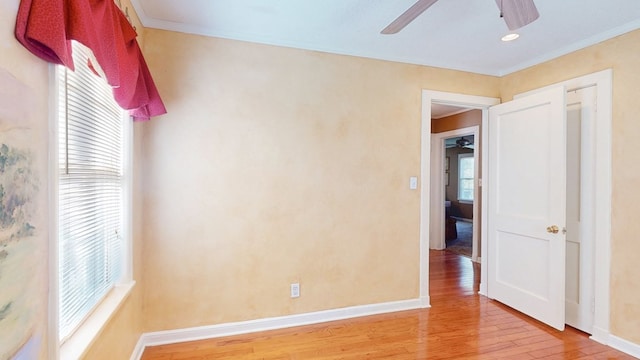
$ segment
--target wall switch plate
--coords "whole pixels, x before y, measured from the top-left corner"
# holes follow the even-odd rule
[[[418,178],[414,176],[410,177],[410,189],[414,190],[417,189],[418,185]]]
[[[296,298],[300,297],[300,284],[298,283],[292,283],[290,286],[290,297],[292,298]]]

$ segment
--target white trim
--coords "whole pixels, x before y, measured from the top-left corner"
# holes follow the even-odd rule
[[[473,199],[465,199],[460,197],[460,186],[459,186],[461,178],[461,174],[462,172],[460,168],[462,163],[462,159],[465,158],[473,157],[474,161],[474,177],[472,180],[475,182],[478,177],[478,168],[475,164],[477,163],[478,158],[476,153],[479,151],[474,150],[473,153],[462,153],[458,154],[458,180],[457,178],[458,185],[457,198],[458,202],[465,204],[473,204],[475,199],[477,199],[477,193],[476,195],[477,185],[474,184],[474,190]],[[474,219],[476,216],[476,210],[474,206],[474,213],[473,211]],[[476,138],[478,134],[474,134],[474,138]]]
[[[605,70],[519,94],[513,97],[517,98],[538,92],[558,85],[563,86],[569,91],[595,85],[597,89],[597,111],[595,123],[595,150],[595,216],[596,220],[594,225],[595,253],[594,266],[595,270],[594,287],[594,293],[595,307],[592,339],[605,344],[610,330],[610,280],[611,258],[611,238],[612,186],[611,182],[612,174],[611,164],[612,160],[612,81],[613,75],[611,69]]]
[[[205,326],[155,332],[142,334],[131,357],[132,360],[140,359],[145,347],[206,339],[278,329],[314,324],[393,312],[418,309],[423,307],[420,299],[407,300],[335,309],[285,316]]]
[[[488,219],[486,215],[488,212],[488,201],[481,201],[481,246],[481,259],[488,259]],[[489,154],[489,133],[487,130],[489,127],[489,107],[483,109],[482,128],[486,131],[482,131],[481,142],[482,154]],[[486,179],[489,172],[489,165],[487,160],[487,156],[483,156],[481,164],[482,173],[482,177],[478,182],[481,193],[481,199],[488,199],[489,195],[488,188]],[[488,297],[488,261],[481,261],[481,276],[479,288],[479,294],[483,295]]]
[[[80,326],[64,343],[60,348],[60,359],[65,360],[79,359],[85,356],[87,351],[98,337],[111,319],[118,311],[129,295],[135,284],[133,281],[126,284],[118,285],[114,287],[85,321]]]
[[[609,329],[603,329],[599,327],[595,326],[593,326],[592,331],[590,338],[591,339],[602,344],[607,345],[608,345],[610,340],[610,336],[611,336],[608,330]]]
[[[640,345],[624,339],[611,335],[610,340],[608,345],[613,348],[640,359]]]
[[[429,288],[429,243],[431,196],[430,190],[431,168],[431,102],[477,109],[482,109],[482,126],[486,126],[488,115],[488,107],[501,103],[499,98],[495,98],[427,90],[422,90],[421,147],[421,184],[420,213],[420,297],[428,300]],[[486,295],[486,264],[482,263],[480,293]],[[481,236],[482,258],[486,258],[485,236]],[[482,151],[486,151],[486,132],[482,132],[483,146]],[[485,230],[485,217],[482,217],[483,227],[483,235]],[[486,196],[483,186],[482,199]],[[483,172],[485,161],[483,157],[482,163]],[[485,204],[483,201],[483,213]]]
[[[125,243],[123,247],[123,255],[124,259],[122,267],[122,274],[118,284],[125,284],[133,281],[133,188],[133,155],[134,151],[133,138],[133,119],[128,111],[123,111],[124,146],[123,163],[124,180],[123,189],[123,240]]]
[[[59,265],[58,248],[58,195],[59,177],[58,171],[59,167],[58,134],[58,86],[56,70],[56,65],[49,63],[49,100],[48,108],[49,113],[48,164],[49,169],[48,174],[48,182],[49,186],[48,197],[48,209],[49,213],[48,224],[48,229],[49,233],[48,240],[48,283],[49,294],[48,299],[48,335],[47,333],[48,358],[55,360],[59,359],[59,313],[58,309],[59,305],[59,288],[58,269]]]
[[[49,228],[48,247],[49,290],[48,305],[48,358],[53,360],[62,359],[78,359],[87,351],[128,297],[135,285],[133,278],[132,200],[133,177],[133,127],[132,120],[127,111],[122,110],[124,126],[124,150],[123,163],[125,176],[123,189],[124,207],[123,211],[124,223],[124,260],[121,278],[73,333],[62,345],[59,340],[59,280],[58,227],[59,219],[58,215],[59,167],[59,113],[58,109],[59,99],[58,65],[49,64],[49,135],[48,180],[49,188],[48,201],[49,215],[48,224]]]
[[[142,357],[145,349],[144,340],[144,334],[142,334],[139,338],[130,357],[130,360],[140,360]]]

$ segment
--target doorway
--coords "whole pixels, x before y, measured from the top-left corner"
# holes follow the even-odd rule
[[[459,108],[466,111],[452,116],[445,116],[434,119],[432,130],[432,160],[431,196],[435,204],[442,204],[442,207],[432,206],[431,210],[432,226],[430,230],[430,248],[438,250],[447,249],[468,257],[473,261],[480,262],[479,250],[480,208],[480,193],[477,182],[480,177],[480,153],[479,149],[480,125],[483,113],[479,110]],[[467,122],[474,122],[479,125],[446,130],[452,127],[458,127],[461,122],[458,115],[463,115]]]
[[[594,181],[594,197],[599,205],[594,210],[594,216],[598,220],[595,225],[594,234],[597,241],[594,245],[595,255],[594,264],[594,317],[592,333],[592,339],[607,344],[609,335],[609,317],[610,227],[611,197],[610,193],[611,183],[611,143],[610,139],[611,129],[611,92],[612,74],[609,69],[594,74],[556,84],[575,89],[588,86],[597,85],[597,106],[598,110],[595,121],[595,145],[594,166],[596,174]],[[483,114],[483,125],[487,124],[489,107],[498,103],[499,99],[423,90],[423,104],[421,174],[422,183],[421,210],[420,296],[424,306],[429,306],[429,270],[428,266],[431,223],[434,213],[444,208],[432,195],[433,187],[439,185],[432,183],[433,172],[437,171],[437,164],[432,164],[431,151],[431,137],[427,129],[431,128],[431,104],[438,103],[467,107],[481,110]],[[486,217],[483,217],[481,223],[481,251],[482,267],[480,294],[487,296],[487,263],[492,259],[487,259],[487,234]],[[487,135],[485,131],[482,135],[482,149],[486,151],[486,143]],[[478,178],[478,184],[483,194],[488,190],[482,186],[482,179]],[[481,160],[481,169],[486,173],[487,161]],[[485,213],[487,204],[483,203],[481,213]]]
[[[474,211],[474,202],[478,200],[475,191],[477,187],[475,183],[477,175],[474,170],[476,166],[474,145],[476,145],[474,133],[470,133],[457,137],[445,138],[445,185],[444,189],[445,197],[445,250],[463,255],[476,261],[477,256],[473,256],[474,240],[473,232],[478,227],[473,225],[476,218]]]

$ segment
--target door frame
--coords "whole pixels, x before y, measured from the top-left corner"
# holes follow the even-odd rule
[[[607,345],[610,341],[609,322],[610,308],[610,283],[609,279],[611,263],[611,201],[612,105],[612,69],[602,71],[557,83],[517,95],[517,97],[555,86],[564,86],[569,90],[581,87],[597,85],[596,140],[596,169],[595,188],[596,210],[595,244],[594,315],[593,333],[591,339]],[[432,102],[462,106],[482,110],[482,128],[487,129],[489,107],[499,103],[501,99],[429,90],[422,90],[421,166],[420,233],[420,300],[423,307],[430,307],[429,288],[429,246],[430,212],[431,200],[430,196],[431,158],[431,106]],[[486,295],[487,275],[486,239],[487,235],[486,216],[481,216],[481,250],[482,256],[480,294]],[[482,153],[487,154],[487,131],[482,131]],[[487,170],[486,156],[482,156],[482,173],[486,180]],[[481,186],[482,198],[486,199],[486,188]],[[483,201],[481,213],[486,214],[486,201]]]
[[[603,344],[610,344],[610,281],[611,259],[611,222],[612,200],[611,196],[612,186],[612,92],[613,72],[610,68],[605,70],[561,82],[515,95],[514,98],[525,96],[560,85],[571,91],[596,85],[596,98],[595,137],[594,145],[595,151],[594,206],[594,253],[593,265],[594,281],[593,288],[594,296],[593,301],[594,317],[592,333],[590,338]]]
[[[434,206],[430,207],[431,213],[430,240],[430,249],[436,249],[441,250],[445,248],[445,238],[444,234],[445,220],[444,200],[445,202],[444,179],[444,166],[445,146],[444,141],[449,138],[470,135],[474,135],[474,141],[477,145],[480,134],[480,126],[476,125],[444,132],[431,134],[432,145],[431,158],[431,167],[432,171],[431,178],[431,198],[435,204],[443,204],[443,206]],[[473,233],[472,242],[473,246],[472,261],[479,262],[477,250],[479,235],[478,229],[479,213],[479,201],[480,193],[478,185],[480,163],[479,162],[479,149],[474,148],[474,161],[476,165],[474,174],[476,181],[476,185],[474,189],[473,214]]]
[[[489,107],[500,103],[500,99],[496,98],[461,94],[429,90],[422,90],[421,150],[421,168],[420,223],[420,302],[423,307],[430,307],[429,284],[429,247],[431,209],[443,207],[444,203],[440,206],[432,206],[431,201],[431,169],[431,103],[438,103],[482,110],[482,128],[488,123],[488,111]],[[482,153],[486,152],[486,132],[482,132]],[[484,236],[481,236],[481,248],[484,250]],[[482,284],[486,285],[486,281],[481,281],[481,294],[487,294],[482,291]],[[485,159],[481,160],[483,172]]]
[[[576,238],[571,235],[572,231],[579,235],[579,246],[578,263],[573,265],[577,265],[579,278],[577,291],[579,305],[571,304],[573,311],[566,311],[565,316],[566,324],[591,334],[593,325],[592,301],[594,296],[594,248],[595,203],[594,199],[595,189],[595,159],[594,155],[595,141],[595,129],[597,109],[595,105],[597,86],[590,86],[574,91],[567,91],[567,184],[567,195],[571,186],[569,180],[569,174],[578,175],[578,184],[573,183],[572,190],[578,190],[577,194],[573,192],[574,202],[570,204],[567,196],[567,234],[566,240],[567,248],[567,268],[569,264],[569,243],[575,243]],[[573,125],[573,131],[578,132],[578,142],[573,144],[572,152],[579,148],[579,159],[569,159],[570,129]],[[575,106],[577,99],[580,104],[579,120],[577,124],[570,124],[569,108]],[[577,228],[570,229],[570,221],[577,221]],[[572,325],[568,322],[570,315],[576,321]],[[578,164],[576,168],[569,169],[569,163]],[[579,96],[578,91],[588,90]],[[589,116],[585,123],[585,111]],[[565,299],[566,305],[569,306],[569,302]]]

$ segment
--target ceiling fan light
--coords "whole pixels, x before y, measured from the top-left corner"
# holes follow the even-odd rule
[[[503,42],[507,42],[515,40],[518,38],[519,38],[520,35],[516,33],[509,33],[501,38],[501,39]]]
[[[456,145],[459,147],[463,147],[467,146],[471,144],[471,141],[468,139],[464,139],[466,138],[462,137],[457,140],[456,141]]]

